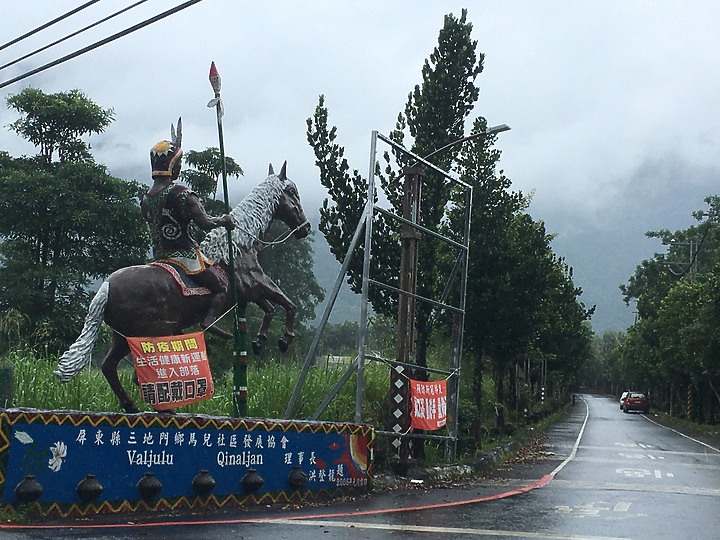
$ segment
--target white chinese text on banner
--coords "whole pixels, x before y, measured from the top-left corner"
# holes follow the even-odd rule
[[[432,430],[437,430],[445,426],[447,417],[447,393],[446,380],[430,382],[418,381],[410,379],[411,401],[411,426],[413,429]]]
[[[211,398],[214,394],[214,387],[208,361],[204,336],[202,332],[175,336],[153,337],[131,337],[127,338],[135,366],[142,399],[156,410],[164,410],[181,406]]]

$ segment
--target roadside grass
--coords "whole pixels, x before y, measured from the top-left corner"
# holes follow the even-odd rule
[[[51,355],[37,356],[28,352],[11,352],[0,360],[0,365],[11,365],[14,371],[14,395],[8,407],[61,411],[123,412],[99,367],[90,365],[68,383],[60,383],[52,373],[57,365],[57,358]],[[457,461],[470,460],[507,445],[509,441],[525,437],[525,433],[537,432],[556,419],[556,415],[546,416],[558,407],[548,406],[535,424],[525,419],[514,424],[508,423],[504,431],[493,428],[499,404],[495,402],[491,378],[483,380],[482,411],[477,410],[469,377],[461,378],[461,393],[458,417]],[[251,364],[248,368],[248,418],[282,419],[302,369],[301,363],[271,359]],[[367,362],[364,369],[363,422],[380,430],[386,429],[389,408],[390,369],[385,363]],[[308,419],[314,414],[347,369],[347,365],[322,364],[311,366],[291,418]],[[217,417],[233,417],[232,372],[214,370],[215,397],[176,409],[178,413],[199,414]],[[352,375],[324,410],[317,420],[355,423],[356,375]],[[447,463],[447,441],[427,440],[424,445],[424,457],[417,465],[434,465]],[[119,372],[121,382],[139,408],[144,412],[153,413],[153,409],[142,401],[137,385],[133,382],[133,371],[129,363],[121,364]],[[393,452],[388,437],[377,436],[376,466],[381,468],[391,463]]]
[[[14,391],[11,406],[50,410],[67,410],[109,412],[123,412],[100,369],[90,366],[68,383],[60,383],[52,373],[57,365],[57,357],[37,357],[31,353],[11,352],[0,361],[0,365],[11,365],[13,369]],[[283,417],[301,371],[301,365],[270,360],[248,368],[248,417],[279,419]],[[344,373],[347,366],[311,366],[295,410],[294,418],[307,418],[316,411],[331,389]],[[373,362],[366,365],[364,373],[365,389],[363,407],[363,418],[366,423],[375,424],[382,421],[386,405],[385,398],[389,384],[389,369]],[[213,373],[215,393],[213,398],[178,408],[176,412],[217,416],[232,416],[232,372]],[[353,422],[355,417],[356,376],[352,376],[318,419],[328,421]],[[133,371],[129,365],[121,365],[119,374],[122,384],[142,411],[153,412],[152,408],[141,400],[137,385],[133,381]]]

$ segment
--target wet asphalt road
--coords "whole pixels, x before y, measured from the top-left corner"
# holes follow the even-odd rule
[[[20,530],[0,528],[0,539],[163,538],[184,539],[211,538],[218,539],[395,538],[532,538],[597,539],[623,538],[644,539],[720,539],[720,445],[694,439],[657,424],[651,415],[621,413],[616,400],[582,395],[565,419],[548,430],[539,460],[508,465],[489,478],[437,488],[398,489],[347,502],[325,506],[288,509],[272,508],[227,511],[193,518],[196,522],[135,524],[127,514],[122,526],[92,524],[88,527],[37,528]]]

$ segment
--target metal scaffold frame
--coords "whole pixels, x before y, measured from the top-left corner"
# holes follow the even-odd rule
[[[348,248],[341,268],[320,321],[286,411],[285,418],[291,418],[310,368],[313,364],[320,340],[348,270],[352,256],[364,231],[364,257],[357,356],[331,390],[309,420],[317,420],[346,382],[357,372],[357,381],[355,405],[355,421],[361,424],[364,392],[364,371],[366,360],[383,361],[392,367],[391,377],[408,379],[404,371],[411,373],[415,368],[418,372],[442,374],[448,379],[448,394],[446,435],[430,435],[423,433],[413,433],[409,426],[408,388],[401,389],[390,405],[398,407],[408,418],[402,419],[396,414],[398,422],[390,431],[375,430],[379,434],[392,436],[396,450],[414,438],[446,440],[446,457],[450,460],[455,459],[457,445],[460,365],[462,356],[473,187],[374,130],[371,139],[367,197],[363,212]],[[384,288],[399,295],[399,300],[405,298],[410,305],[404,308],[402,301],[397,333],[412,341],[414,320],[414,306],[416,302],[424,302],[453,314],[452,344],[448,371],[412,364],[407,358],[385,359],[367,353],[366,348],[368,321],[368,294],[370,285]],[[418,166],[437,174],[445,181],[452,182],[463,190],[465,207],[463,242],[457,242],[419,224],[419,215],[422,175]],[[372,279],[369,272],[372,249],[373,219],[380,212],[403,225],[403,240],[410,239],[410,248],[405,247],[410,264],[400,274],[410,271],[414,277],[400,281],[400,288]],[[405,204],[404,214],[410,214],[401,216],[375,205],[377,153],[378,140],[416,162],[413,166],[404,170],[407,185],[412,176],[418,188],[409,196],[406,184],[406,201],[412,199],[410,211]],[[448,278],[442,297],[438,300],[420,296],[415,293],[414,275],[417,267],[417,244],[422,235],[432,236],[457,250],[454,266]],[[448,304],[448,297],[459,273],[459,297],[456,305]],[[412,348],[411,343],[398,341],[398,351],[404,350],[407,356]],[[403,318],[402,309],[406,310],[409,315]]]

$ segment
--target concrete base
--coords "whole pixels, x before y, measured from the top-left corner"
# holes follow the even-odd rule
[[[3,505],[14,508],[29,503],[44,514],[61,516],[171,509],[299,501],[361,493],[371,489],[375,435],[371,427],[357,424],[259,419],[240,419],[179,414],[175,415],[99,413],[72,411],[43,411],[31,409],[0,409],[0,487]]]

